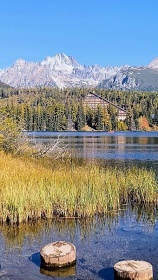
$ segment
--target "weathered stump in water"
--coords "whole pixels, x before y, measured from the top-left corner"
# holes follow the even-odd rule
[[[145,261],[131,260],[126,260],[118,262],[114,266],[114,272],[115,280],[137,280],[149,280],[153,279],[153,272],[152,265],[149,263]]]
[[[63,241],[58,241],[56,242],[50,243],[46,245],[42,248],[40,252],[41,260],[41,265],[44,267],[61,267],[68,266],[75,263],[76,261],[76,250],[75,246],[71,243]]]

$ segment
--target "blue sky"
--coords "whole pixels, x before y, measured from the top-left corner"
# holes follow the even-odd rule
[[[102,66],[113,65],[119,66],[124,64],[135,65],[146,65],[158,56],[158,0],[0,0],[0,68],[10,67],[17,59],[21,58],[27,61],[41,61],[47,56],[53,56],[57,53],[63,53],[74,57],[79,63],[87,65],[98,64]]]

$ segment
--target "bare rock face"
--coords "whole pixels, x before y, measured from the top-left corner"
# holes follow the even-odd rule
[[[7,84],[16,88],[27,88],[43,86],[56,87],[60,88],[69,87],[95,87],[111,89],[124,90],[145,90],[147,91],[158,90],[158,58],[154,59],[148,66],[144,67],[133,67],[128,65],[124,65],[120,67],[111,67],[113,66],[102,67],[98,65],[85,66],[80,64],[72,57],[61,53],[62,54],[57,54],[53,57],[47,56],[43,61],[39,62],[27,62],[22,59],[17,60],[12,66],[5,69],[0,69],[0,82]]]
[[[148,66],[148,68],[157,69],[158,69],[158,57],[154,59]]]
[[[40,64],[41,63],[27,62],[21,59],[17,60],[13,66],[8,68],[3,71],[0,72],[0,80],[9,85],[17,88],[32,87],[38,86],[47,85],[47,84],[49,80],[50,85],[54,86],[56,85],[53,79],[45,68],[45,67]]]
[[[105,79],[110,77],[118,72],[122,67],[102,67],[98,65],[87,66],[79,64],[73,57],[64,55],[62,52],[62,54],[58,54],[53,57],[47,57],[43,61],[38,63],[32,62],[27,62],[22,59],[17,60],[12,66],[6,69],[0,69],[0,81],[17,88],[25,88],[41,86],[47,86],[63,88],[64,87],[86,87],[97,86],[99,82]]]

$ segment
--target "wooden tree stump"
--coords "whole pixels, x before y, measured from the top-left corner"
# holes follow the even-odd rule
[[[119,262],[114,265],[114,272],[115,280],[123,280],[121,279],[128,280],[149,280],[153,279],[153,272],[152,265],[149,263],[145,261],[131,260],[125,260]]]
[[[75,263],[76,261],[76,250],[75,246],[71,243],[63,241],[58,241],[46,245],[42,248],[40,252],[41,260],[41,265],[44,267],[62,267],[70,265]]]

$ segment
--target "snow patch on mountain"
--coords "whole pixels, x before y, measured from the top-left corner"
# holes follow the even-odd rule
[[[17,60],[12,66],[6,69],[0,71],[0,80],[3,82],[15,87],[24,87],[49,86],[54,86],[62,88],[65,87],[94,87],[98,85],[98,83],[105,79],[107,79],[114,75],[119,71],[120,71],[121,67],[111,67],[113,66],[102,67],[98,65],[87,66],[79,64],[73,57],[62,54],[57,54],[53,57],[48,56],[42,61],[38,63],[32,62],[27,62],[22,59]]]
[[[144,67],[132,67],[128,65],[124,65],[119,67],[115,66],[110,66],[102,67],[99,65],[94,65],[88,66],[80,64],[72,57],[61,53],[62,54],[57,54],[53,57],[47,56],[43,61],[39,62],[27,62],[22,59],[18,59],[12,66],[5,69],[0,69],[0,81],[16,88],[25,88],[43,86],[60,87],[58,88],[71,87],[98,87],[116,89],[136,89],[145,88],[154,89],[158,88],[157,84],[158,66],[158,58],[154,59],[148,66]]]

